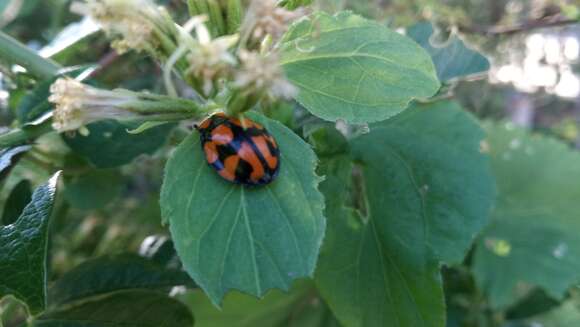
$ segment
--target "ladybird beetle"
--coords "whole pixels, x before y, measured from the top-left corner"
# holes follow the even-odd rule
[[[217,113],[204,120],[197,128],[200,134],[201,145],[209,165],[215,169],[220,176],[230,182],[251,186],[268,184],[273,181],[279,172],[280,162],[280,154],[278,146],[275,140],[263,126],[247,118],[238,119],[230,117],[223,113]]]

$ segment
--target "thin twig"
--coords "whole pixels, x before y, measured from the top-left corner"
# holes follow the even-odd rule
[[[538,29],[566,26],[580,23],[580,20],[576,19],[559,19],[553,20],[540,20],[530,21],[519,25],[511,26],[464,26],[458,26],[459,30],[464,33],[473,34],[479,34],[487,36],[492,36],[511,35],[530,31]]]

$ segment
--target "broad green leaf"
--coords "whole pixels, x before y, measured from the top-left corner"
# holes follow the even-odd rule
[[[29,204],[25,208],[19,218],[14,224],[0,227],[0,277],[0,297],[10,294],[27,303],[32,313],[37,313],[45,307],[46,301],[46,265],[48,229],[49,220],[54,202],[57,182],[59,174],[57,173],[45,184],[36,189]]]
[[[437,79],[435,69],[428,54],[418,45],[410,39],[379,24],[348,12],[343,12],[333,16],[323,13],[318,13],[307,19],[302,20],[290,28],[285,37],[281,48],[282,56],[282,64],[289,80],[299,88],[298,101],[313,114],[326,120],[335,121],[341,119],[353,123],[364,123],[384,120],[395,115],[404,110],[414,98],[429,98],[438,91],[440,85]]]
[[[132,135],[126,131],[139,127],[138,124],[124,124],[111,120],[107,120],[91,124],[87,126],[90,132],[88,136],[78,134],[74,136],[69,136],[63,135],[65,142],[70,146],[72,150],[86,158],[94,165],[99,168],[109,168],[121,166],[127,164],[140,155],[147,154],[151,154],[165,143],[166,139],[174,124],[164,125],[149,129],[138,135]]]
[[[519,297],[521,286],[539,285],[550,295],[559,299],[563,297],[568,287],[577,282],[580,276],[580,239],[577,234],[580,229],[580,188],[577,183],[580,178],[580,154],[559,141],[530,134],[507,124],[488,127],[493,170],[498,182],[499,195],[498,202],[492,216],[492,224],[481,237],[475,252],[473,269],[478,283],[487,294],[493,307],[504,307],[514,303]]]
[[[380,215],[370,217],[366,225],[356,210],[348,207],[348,190],[351,186],[346,181],[350,179],[352,164],[350,158],[344,157],[330,164],[337,169],[336,175],[329,175],[321,187],[326,198],[326,212],[328,219],[328,230],[319,261],[316,279],[319,290],[341,323],[346,327],[355,326],[365,327],[380,326],[432,326],[443,327],[445,323],[445,306],[438,264],[436,262],[426,263],[424,258],[415,254],[397,253],[389,238],[395,238],[399,235],[388,236],[389,231],[379,224],[381,219]],[[426,243],[412,244],[416,249],[425,251]]]
[[[32,197],[31,183],[27,180],[23,180],[16,185],[12,190],[6,201],[2,214],[2,218],[0,221],[0,225],[9,225],[14,223],[18,218],[26,206],[30,201]]]
[[[215,308],[207,296],[200,290],[190,292],[181,297],[184,302],[191,308],[196,318],[196,327],[228,327],[232,326],[241,327],[278,327],[287,326],[289,322],[299,309],[300,303],[306,301],[309,297],[313,297],[311,285],[303,282],[297,282],[288,294],[278,290],[269,291],[263,299],[259,300],[254,297],[238,292],[231,292],[224,299],[223,305],[221,309]]]
[[[181,303],[161,293],[143,290],[131,290],[118,292],[73,306],[66,307],[59,310],[50,310],[42,314],[31,324],[35,327],[161,327],[188,327],[193,326],[193,319],[187,307]]]
[[[23,155],[31,149],[31,146],[27,145],[23,145],[21,146],[17,146],[12,148],[4,149],[0,151],[0,180],[4,179],[7,176],[11,169],[18,161]]]
[[[471,75],[484,73],[490,69],[490,61],[484,56],[478,52],[467,47],[461,39],[454,35],[443,44],[439,45],[432,42],[433,28],[431,23],[427,22],[422,22],[412,26],[406,31],[406,35],[413,39],[423,47],[431,56],[436,68],[438,77],[442,81],[448,81],[457,78],[463,78]]]
[[[477,235],[487,223],[496,195],[495,182],[490,169],[488,156],[481,153],[481,143],[485,135],[478,123],[455,102],[443,101],[425,105],[414,105],[411,109],[389,121],[375,125],[373,132],[355,141],[357,158],[363,161],[365,171],[372,177],[367,179],[374,182],[368,185],[371,196],[377,196],[377,202],[389,203],[381,211],[388,212],[383,218],[403,229],[413,227],[424,231],[425,237],[419,238],[426,242],[433,257],[448,263],[460,263]],[[413,252],[413,244],[401,242],[401,246]],[[405,225],[399,225],[397,221],[406,221]],[[374,181],[380,181],[376,187]]]
[[[445,326],[445,307],[438,262],[458,263],[462,260],[475,235],[484,226],[494,198],[493,182],[486,159],[479,151],[482,131],[473,119],[452,102],[441,102],[429,105],[417,105],[389,121],[372,126],[370,133],[357,138],[351,144],[351,152],[328,158],[325,163],[327,180],[323,185],[329,226],[319,263],[316,279],[321,292],[340,321],[347,326]]]
[[[48,304],[53,310],[57,307],[75,302],[80,302],[99,297],[110,293],[135,289],[150,289],[169,288],[174,286],[185,285],[192,286],[191,279],[182,271],[167,269],[151,260],[134,255],[120,255],[112,257],[103,257],[86,261],[63,276],[50,288]]]
[[[85,210],[102,208],[117,197],[121,193],[123,186],[123,177],[117,170],[90,170],[77,176],[64,176],[64,197],[74,207]]]
[[[281,151],[281,167],[279,175],[273,183],[259,187],[246,187],[226,182],[208,165],[202,152],[198,133],[194,132],[178,147],[167,165],[161,197],[162,216],[169,224],[176,249],[187,271],[201,288],[207,293],[214,304],[219,305],[223,297],[229,290],[234,289],[260,297],[270,288],[288,289],[294,279],[312,275],[316,262],[325,227],[323,212],[323,198],[316,188],[320,178],[314,174],[316,159],[311,149],[294,133],[279,123],[255,114],[248,114],[251,118],[263,124],[277,140]]]

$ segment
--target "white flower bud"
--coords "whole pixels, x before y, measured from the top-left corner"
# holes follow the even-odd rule
[[[213,91],[214,85],[219,79],[230,76],[233,68],[237,62],[235,56],[228,50],[238,42],[238,35],[230,35],[221,37],[211,40],[209,33],[203,22],[196,26],[197,36],[197,44],[191,47],[190,51],[187,57],[190,66],[187,73],[202,81],[204,95],[207,96]]]
[[[264,94],[270,98],[283,98],[288,99],[294,97],[297,92],[297,88],[286,79],[277,54],[273,52],[267,55],[262,55],[256,52],[250,52],[246,50],[241,50],[239,56],[242,65],[241,69],[237,72],[234,83],[235,87],[247,93]]]
[[[79,130],[87,130],[83,127],[92,122],[105,119],[127,119],[138,117],[138,115],[126,109],[122,108],[123,105],[136,101],[137,97],[128,92],[103,90],[88,86],[70,78],[59,78],[56,82],[51,85],[49,101],[55,105],[53,116],[53,128],[59,132],[63,132]]]
[[[159,45],[160,41],[156,37],[155,31],[162,33],[170,33],[172,26],[167,20],[162,9],[157,7],[152,0],[85,0],[84,3],[74,3],[72,9],[78,13],[89,15],[100,24],[105,32],[112,37],[118,38],[111,45],[121,53],[131,49],[138,51],[148,50]]]
[[[253,0],[250,5],[248,12],[241,28],[243,36],[257,42],[261,42],[263,38],[269,35],[276,41],[280,39],[287,30],[290,23],[298,18],[302,17],[305,13],[304,9],[299,9],[292,11],[286,9],[278,6],[278,1],[274,0]]]

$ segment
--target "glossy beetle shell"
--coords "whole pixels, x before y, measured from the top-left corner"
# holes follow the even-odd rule
[[[280,154],[278,146],[275,140],[263,126],[247,118],[240,119],[229,117],[222,113],[213,115],[202,122],[197,128],[200,133],[201,145],[209,165],[215,169],[220,176],[230,182],[247,185],[264,185],[272,182],[278,174],[280,166]]]

